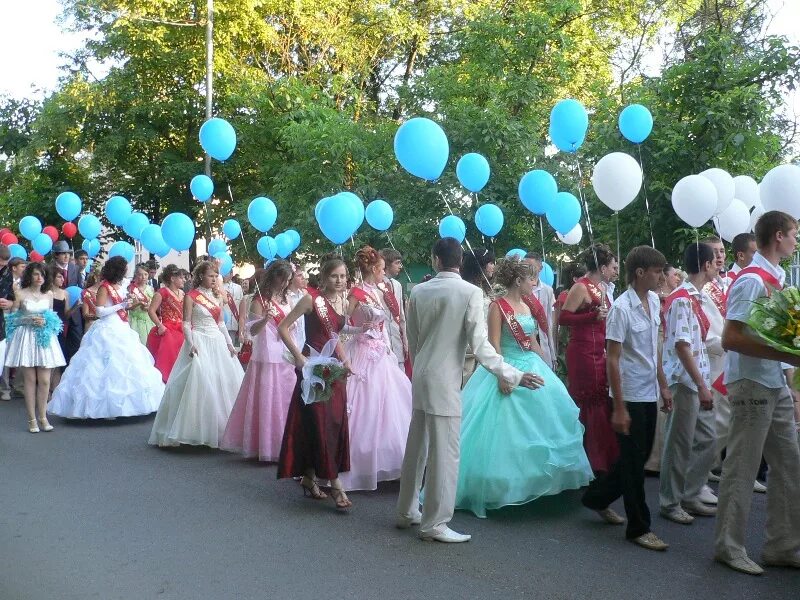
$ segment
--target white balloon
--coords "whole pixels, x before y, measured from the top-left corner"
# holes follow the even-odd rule
[[[595,166],[592,177],[592,185],[597,196],[606,206],[615,211],[622,210],[636,198],[642,186],[643,176],[639,163],[631,156],[622,152],[613,152],[601,158]]]
[[[564,235],[559,234],[561,233],[556,232],[557,238],[563,243],[569,245],[574,245],[579,243],[582,239],[583,231],[579,222],[571,231]]]
[[[762,205],[756,205],[750,215],[750,220],[749,225],[751,231],[754,231],[755,225],[757,221],[760,217],[762,215],[766,212]]]
[[[718,233],[726,241],[731,242],[736,235],[749,231],[750,221],[750,213],[748,208],[745,203],[738,199],[734,199],[727,209],[715,219]]]
[[[777,210],[787,213],[796,218],[800,218],[800,167],[790,164],[784,164],[771,169],[762,180],[760,188],[761,203],[766,211]]]
[[[735,185],[733,179],[730,174],[722,169],[716,168],[711,168],[699,174],[711,181],[717,192],[717,207],[714,214],[716,215],[720,214],[726,210],[733,200],[735,196]]]
[[[735,197],[744,203],[747,208],[749,209],[760,203],[760,198],[759,185],[752,177],[741,175],[733,178],[735,189]]]
[[[716,188],[709,179],[700,175],[690,175],[681,179],[674,187],[672,193],[672,205],[678,217],[692,227],[696,228],[702,226],[715,214],[718,200]]]

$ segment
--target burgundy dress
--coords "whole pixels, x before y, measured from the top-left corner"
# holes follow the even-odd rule
[[[334,382],[332,395],[328,401],[306,405],[301,398],[302,374],[297,370],[297,381],[289,407],[279,458],[277,475],[278,479],[301,476],[312,467],[318,478],[324,480],[335,480],[339,474],[350,470],[349,432],[348,426],[346,381]],[[329,339],[327,328],[318,315],[316,305],[321,299],[328,316],[331,328],[338,333],[345,324],[345,318],[336,313],[327,301],[313,292],[315,309],[305,315],[306,344],[319,352]],[[308,349],[304,348],[304,354],[308,355]]]
[[[580,409],[579,420],[585,426],[584,446],[592,469],[596,472],[608,472],[618,456],[618,443],[610,421],[612,407],[607,384],[605,340],[605,320],[596,320],[596,313],[602,302],[606,302],[605,291],[586,278],[581,278],[578,282],[586,287],[592,300],[574,313],[562,310],[559,324],[570,327],[569,341],[566,350],[566,362],[569,393]]]

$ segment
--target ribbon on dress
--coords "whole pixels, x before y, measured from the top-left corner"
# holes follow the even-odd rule
[[[500,310],[507,324],[512,335],[515,339],[522,350],[527,351],[532,351],[532,345],[530,337],[526,334],[516,318],[514,310],[508,301],[504,298],[497,298],[494,302]]]
[[[694,314],[698,321],[701,332],[702,340],[705,341],[709,332],[710,322],[702,307],[700,300],[696,295],[691,295],[686,288],[681,287],[672,292],[665,300],[663,311],[666,316],[673,302],[679,299],[685,299],[689,300]]]
[[[217,303],[210,299],[198,289],[196,288],[188,292],[189,297],[196,303],[204,308],[209,312],[216,322],[219,322],[221,317],[221,308]]]
[[[112,284],[105,280],[101,283],[101,287],[104,287],[107,291],[112,302],[112,305],[122,304],[124,301],[117,290]],[[121,320],[128,323],[128,317],[127,310],[123,309],[119,309],[117,313]]]
[[[327,299],[314,288],[309,287],[307,290],[313,301],[312,305],[316,314],[324,329],[329,341],[334,339],[338,340],[338,329],[332,321],[330,313],[335,311]],[[314,349],[309,346],[310,350]]]
[[[149,304],[150,300],[146,295],[136,284],[132,282],[128,287],[128,292],[141,304],[145,305],[145,306]]]

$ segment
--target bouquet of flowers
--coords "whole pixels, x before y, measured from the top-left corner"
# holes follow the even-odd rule
[[[792,354],[800,355],[800,291],[794,287],[787,287],[781,290],[774,290],[770,297],[759,298],[755,301],[748,318],[747,323],[759,336],[775,349]],[[800,369],[795,371],[794,385],[800,384]]]
[[[338,338],[333,338],[327,342],[320,353],[311,348],[309,356],[302,370],[302,381],[301,388],[302,398],[305,404],[310,404],[316,402],[325,402],[329,400],[333,391],[333,386],[336,381],[345,379],[349,372],[340,361],[333,356]]]

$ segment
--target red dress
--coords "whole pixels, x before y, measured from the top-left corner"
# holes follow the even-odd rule
[[[157,292],[162,298],[160,309],[161,321],[167,331],[162,335],[158,335],[158,329],[155,325],[148,334],[147,347],[155,359],[155,366],[162,374],[162,378],[165,384],[168,379],[184,341],[182,326],[183,316],[183,303],[166,287],[162,287]]]
[[[567,369],[568,391],[580,410],[579,419],[585,428],[584,446],[592,469],[597,472],[608,472],[618,456],[618,443],[610,421],[612,407],[607,384],[605,340],[605,320],[596,320],[596,312],[602,303],[607,304],[605,291],[585,277],[576,282],[585,286],[592,300],[575,312],[561,311],[560,324],[571,327],[565,356]]]
[[[313,468],[318,478],[324,480],[335,480],[339,474],[350,470],[350,457],[346,381],[334,382],[332,395],[328,401],[305,405],[301,396],[302,373],[297,370],[297,381],[289,407],[278,464],[277,478],[301,477],[309,469]],[[319,352],[330,338],[328,328],[338,333],[345,324],[345,318],[337,313],[323,297],[309,288],[309,292],[314,299],[315,309],[305,315],[306,344]],[[322,322],[315,307],[321,301],[328,316],[328,325]],[[306,347],[303,354],[309,354]]]

